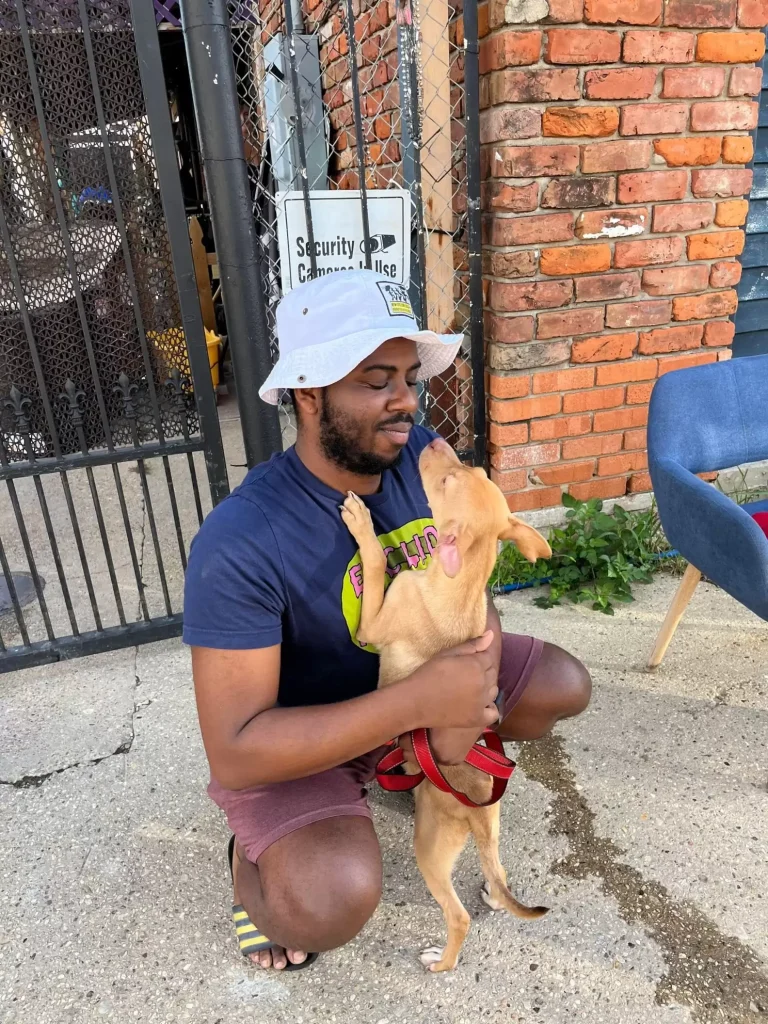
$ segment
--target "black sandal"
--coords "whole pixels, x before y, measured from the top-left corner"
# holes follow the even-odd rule
[[[274,948],[275,944],[259,931],[250,919],[246,911],[242,905],[238,904],[232,906],[232,919],[235,927],[240,953],[249,960],[251,954]],[[319,953],[307,953],[306,958],[303,962],[296,964],[286,958],[286,967],[281,970],[288,971],[297,971],[310,966],[318,957]],[[233,864],[235,837],[232,834],[228,846],[228,858],[231,878],[233,882]]]

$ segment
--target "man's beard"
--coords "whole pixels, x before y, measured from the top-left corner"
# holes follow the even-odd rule
[[[359,438],[361,433],[359,425],[354,419],[333,406],[329,401],[326,392],[321,393],[320,426],[320,443],[325,456],[343,470],[365,476],[374,476],[396,466],[401,458],[401,451],[388,458],[362,449]],[[414,422],[407,414],[396,419],[398,424]]]

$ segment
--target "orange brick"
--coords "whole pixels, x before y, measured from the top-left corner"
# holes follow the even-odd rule
[[[685,131],[688,123],[689,108],[686,104],[658,103],[638,104],[627,104],[622,108],[621,121],[621,134],[627,136],[678,133]]]
[[[651,383],[635,384],[628,385],[626,400],[628,405],[647,405],[650,399],[654,384],[652,381]]]
[[[709,268],[705,266],[695,265],[694,266],[662,268],[645,270],[643,274],[643,288],[650,295],[672,295],[687,292],[700,291],[708,287],[708,280]]]
[[[653,231],[661,233],[693,231],[710,225],[713,221],[715,209],[712,202],[693,202],[689,203],[660,204],[655,207],[653,213]]]
[[[586,0],[585,7],[585,21],[593,23],[610,24],[653,25],[660,22],[662,10],[662,0]]]
[[[617,171],[639,170],[649,166],[652,154],[652,148],[650,140],[618,140],[610,142],[596,143],[583,148],[581,160],[582,171],[587,174]]]
[[[632,356],[637,346],[638,341],[637,332],[611,335],[607,334],[574,342],[571,354],[571,360],[575,363],[603,362],[607,361],[627,359]]]
[[[621,451],[624,436],[620,433],[612,434],[593,435],[563,442],[562,451],[562,459],[572,459],[593,457]]]
[[[490,418],[500,423],[507,423],[554,415],[560,411],[561,395],[547,395],[536,398],[527,398],[502,402],[491,399],[489,406]]]
[[[613,135],[619,127],[619,112],[617,107],[603,107],[583,105],[571,107],[559,106],[546,109],[542,121],[542,135],[546,137],[603,137]]]
[[[624,477],[601,480],[594,480],[584,483],[577,483],[569,486],[569,493],[579,500],[586,501],[593,498],[603,499],[623,497],[626,493],[627,481]]]
[[[733,131],[750,130],[757,126],[759,106],[756,102],[732,101],[719,101],[715,102],[700,102],[692,104],[691,113],[691,130],[696,131]]]
[[[731,227],[743,225],[746,221],[749,209],[749,201],[745,199],[736,199],[718,203],[715,216],[715,224],[722,227]]]
[[[768,24],[768,4],[767,0],[739,0],[738,9],[738,23],[741,27],[754,28],[761,28]]]
[[[656,81],[657,72],[655,68],[645,68],[637,67],[587,71],[585,77],[585,97],[592,100],[621,99],[646,99],[652,95]]]
[[[611,253],[610,246],[605,244],[587,245],[578,245],[555,248],[544,248],[541,253],[540,268],[542,274],[549,276],[561,276],[593,273],[608,270],[611,264]]]
[[[618,196],[620,203],[640,203],[648,201],[657,202],[680,200],[685,197],[688,186],[688,175],[686,171],[681,170],[657,172],[619,174]]]
[[[527,442],[529,437],[529,431],[528,424],[524,423],[516,423],[505,425],[499,425],[489,420],[488,438],[490,443],[501,447],[506,446],[523,444]]]
[[[543,441],[576,436],[589,433],[592,423],[590,414],[584,414],[567,417],[559,417],[548,419],[539,419],[531,421],[530,428],[530,437],[532,441]]]
[[[502,376],[495,374],[491,374],[489,382],[489,394],[494,397],[504,399],[521,398],[527,396],[530,392],[530,378],[527,376]]]
[[[698,35],[696,51],[696,59],[703,63],[752,63],[761,59],[765,51],[765,35],[761,32],[705,32]]]
[[[661,264],[677,262],[683,255],[684,249],[684,243],[682,238],[671,236],[666,236],[662,238],[654,238],[645,240],[617,242],[615,246],[614,266],[621,269],[635,267],[655,266]]]
[[[654,141],[654,151],[665,160],[668,166],[677,167],[684,166],[711,165],[717,163],[720,158],[722,140],[718,137],[692,137],[694,138],[663,139]]]
[[[538,340],[547,340],[552,338],[569,337],[595,333],[603,328],[604,312],[602,307],[587,307],[555,312],[542,313],[538,315],[537,336]]]
[[[640,354],[649,354],[666,353],[699,347],[703,336],[703,325],[697,325],[668,327],[640,334],[639,350]]]
[[[718,262],[712,265],[709,282],[711,287],[717,288],[732,287],[739,283],[741,278],[742,270],[741,264],[736,260]]]
[[[542,33],[538,31],[512,31],[508,30],[486,38],[480,45],[480,74],[497,69],[534,64],[539,60],[542,41]]]
[[[528,475],[526,470],[522,469],[507,471],[498,471],[492,466],[490,470],[490,478],[505,494],[525,488],[528,483]]]
[[[686,63],[692,60],[694,55],[695,36],[693,33],[672,31],[628,31],[625,36],[623,51],[623,62],[630,64],[665,64]]]
[[[718,317],[731,315],[737,309],[738,299],[735,289],[718,292],[707,292],[701,295],[689,297],[681,297],[673,300],[673,320],[692,320],[696,319],[709,320]]]
[[[722,92],[725,81],[725,69],[716,67],[698,67],[694,68],[666,68],[663,72],[663,83],[661,95],[665,98],[709,98],[719,96]]]
[[[671,318],[672,304],[671,300],[642,300],[638,301],[607,305],[606,311],[606,326],[611,328],[622,329],[653,326],[657,326],[668,322]]]
[[[649,491],[653,489],[651,478],[648,472],[634,474],[630,477],[628,489],[629,493],[639,493]]]
[[[534,318],[530,316],[510,317],[499,317],[487,312],[484,320],[487,339],[495,342],[512,344],[533,340]]]
[[[594,389],[587,391],[569,393],[563,396],[563,413],[569,413],[604,409],[621,405],[624,400],[624,387],[615,387],[614,388]]]
[[[535,374],[533,380],[533,394],[546,394],[592,387],[595,381],[595,370],[591,367],[580,368]]]
[[[560,458],[560,445],[555,443],[550,444],[528,445],[499,449],[491,454],[491,463],[499,470],[507,470],[546,464],[552,464],[558,462]]]
[[[654,379],[657,374],[657,361],[653,359],[639,359],[624,363],[619,363],[598,367],[596,382],[598,386],[633,382]]]
[[[612,456],[607,456],[598,460],[598,476],[603,477],[617,475],[623,473],[629,473],[635,470],[641,470],[647,468],[647,454],[641,450]]]
[[[648,418],[648,406],[636,405],[632,407],[596,413],[594,427],[595,431],[604,431],[623,430],[646,425]],[[629,385],[634,388],[641,387],[651,389],[653,384],[636,385]]]
[[[713,321],[705,325],[704,336],[704,345],[709,347],[730,345],[733,341],[735,330],[735,324],[731,321]]]
[[[675,370],[716,362],[717,358],[717,352],[703,352],[694,355],[665,359],[661,359],[659,363],[659,377]]]
[[[647,446],[647,429],[641,428],[625,432],[624,439],[624,450],[645,449]]]
[[[594,29],[552,29],[547,34],[546,61],[551,64],[563,64],[572,65],[610,63],[618,63],[621,47],[621,38],[619,33]]]
[[[543,467],[537,470],[537,475],[543,484],[550,485],[564,484],[591,479],[594,474],[595,464],[593,460],[588,462],[565,463],[552,467]]]
[[[748,163],[752,160],[754,153],[754,148],[752,139],[747,136],[729,136],[723,139],[723,161],[727,163],[742,164]]]
[[[689,236],[687,241],[688,247],[688,258],[692,260],[715,259],[740,255],[744,246],[744,233],[740,231],[724,231],[714,233],[700,234]]]
[[[518,492],[507,496],[507,503],[511,512],[517,512],[550,507],[560,505],[562,493],[560,487],[542,487]]]

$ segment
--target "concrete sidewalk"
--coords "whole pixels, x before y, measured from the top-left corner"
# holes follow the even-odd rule
[[[551,905],[551,915],[533,925],[487,911],[479,896],[480,874],[473,849],[464,854],[457,872],[457,888],[474,919],[458,971],[451,975],[427,976],[415,957],[421,947],[443,940],[442,918],[419,877],[411,852],[411,798],[371,792],[385,864],[385,895],[380,909],[358,940],[298,975],[278,976],[249,969],[237,954],[229,918],[230,893],[225,858],[227,832],[219,813],[205,795],[206,766],[196,722],[187,651],[176,641],[0,677],[0,1020],[5,1024],[59,1024],[102,1020],[207,1024],[268,1020],[277,1024],[476,1024],[481,1021],[613,1024],[768,1021],[768,628],[713,587],[701,586],[660,671],[650,677],[641,669],[677,581],[660,578],[612,619],[572,605],[545,613],[532,606],[530,592],[500,601],[505,627],[559,643],[585,659],[595,678],[594,700],[586,715],[516,753],[519,766],[503,806],[502,855],[519,898]]]

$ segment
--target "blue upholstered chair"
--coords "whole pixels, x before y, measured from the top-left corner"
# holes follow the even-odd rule
[[[768,500],[739,506],[719,490],[696,475],[768,459],[768,355],[730,360],[669,373],[656,382],[650,405],[648,439],[649,466],[662,526],[671,544],[690,562],[662,627],[649,664],[650,669],[659,665],[703,573],[760,617],[768,620],[768,538],[750,514],[768,511]]]

